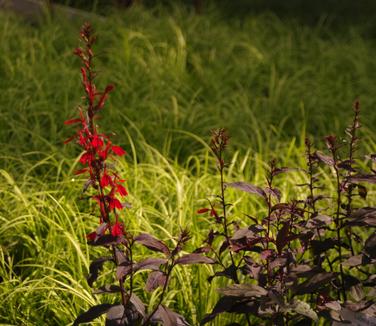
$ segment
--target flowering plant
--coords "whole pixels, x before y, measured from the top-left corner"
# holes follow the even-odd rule
[[[83,188],[83,192],[93,191],[88,197],[97,204],[99,213],[99,224],[96,230],[87,235],[88,244],[95,246],[104,246],[110,250],[111,255],[97,258],[90,265],[90,271],[87,281],[90,286],[96,281],[103,266],[107,262],[113,262],[116,267],[116,278],[118,284],[105,285],[96,290],[94,294],[111,293],[121,293],[121,303],[111,304],[105,303],[94,306],[76,318],[74,325],[91,321],[106,313],[106,325],[147,325],[159,323],[166,325],[189,325],[184,317],[171,310],[162,304],[173,269],[177,265],[181,265],[201,263],[214,263],[211,259],[196,253],[180,255],[184,245],[190,238],[187,230],[182,230],[172,249],[164,242],[147,233],[143,233],[135,237],[129,232],[124,230],[124,225],[119,214],[127,205],[120,200],[129,194],[124,186],[125,181],[115,169],[112,161],[117,157],[125,155],[125,150],[119,146],[113,144],[109,136],[101,132],[96,123],[98,115],[103,109],[109,94],[114,88],[111,84],[102,91],[97,90],[94,81],[96,77],[93,64],[93,46],[96,40],[92,27],[87,23],[82,27],[80,35],[84,44],[84,48],[77,48],[74,52],[81,60],[82,85],[85,93],[85,107],[79,106],[79,117],[66,120],[65,125],[75,125],[79,126],[75,134],[64,142],[68,143],[74,141],[84,150],[79,160],[83,167],[74,173],[78,175],[86,174],[88,178]],[[146,270],[151,270],[146,282],[145,290],[151,292],[159,288],[163,288],[156,303],[147,313],[147,307],[134,292],[134,281],[135,273]],[[149,257],[138,262],[134,261],[133,249],[135,242],[140,244],[152,251],[160,253],[163,257]]]

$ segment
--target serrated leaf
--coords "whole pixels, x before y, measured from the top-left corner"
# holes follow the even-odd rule
[[[227,296],[242,297],[259,297],[267,295],[267,290],[260,286],[252,284],[234,284],[223,288],[217,289],[218,292],[222,294]]]
[[[166,244],[150,235],[145,233],[139,235],[134,239],[135,241],[140,243],[149,249],[154,251],[161,252],[168,256],[170,255],[170,251]]]
[[[181,257],[176,260],[176,264],[186,265],[189,264],[213,264],[216,262],[211,258],[207,257],[197,253],[191,253],[193,254],[188,254]]]

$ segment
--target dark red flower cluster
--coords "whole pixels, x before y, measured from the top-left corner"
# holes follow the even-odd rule
[[[113,145],[111,141],[107,135],[98,132],[98,127],[95,122],[98,112],[102,110],[109,93],[114,89],[113,85],[108,85],[103,92],[98,91],[94,83],[96,75],[93,69],[93,52],[92,47],[96,39],[90,24],[86,24],[82,27],[81,34],[81,38],[84,43],[84,48],[77,48],[74,52],[81,60],[83,66],[81,67],[82,83],[85,93],[86,107],[79,106],[79,117],[65,121],[65,125],[79,125],[78,129],[74,135],[64,142],[67,143],[74,140],[84,151],[79,160],[83,167],[75,172],[76,175],[87,173],[89,178],[85,186],[85,190],[90,186],[96,190],[96,194],[91,196],[98,205],[100,213],[100,223],[104,227],[99,227],[96,231],[89,234],[88,239],[93,240],[102,235],[108,230],[114,236],[119,236],[124,234],[123,224],[119,220],[118,211],[123,209],[124,206],[119,199],[128,195],[127,191],[123,184],[125,180],[121,179],[114,169],[106,161],[116,156],[122,156],[127,153],[119,146]],[[111,212],[115,217],[115,221],[111,221],[110,216]]]

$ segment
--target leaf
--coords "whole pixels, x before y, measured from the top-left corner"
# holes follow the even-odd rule
[[[113,261],[113,258],[108,256],[104,257],[102,257],[98,258],[92,262],[91,263],[89,267],[89,274],[87,277],[87,281],[89,286],[92,287],[93,283],[98,277],[99,271],[103,268],[103,264],[107,261]]]
[[[128,258],[127,258],[123,252],[116,247],[115,248],[115,253],[118,266],[119,265],[129,264],[130,263]]]
[[[218,292],[222,294],[227,296],[242,297],[259,297],[267,295],[268,292],[264,288],[257,285],[251,284],[234,284],[223,288],[217,289]]]
[[[343,266],[347,266],[352,267],[362,265],[362,260],[363,256],[361,253],[360,255],[352,256],[347,259],[347,260],[342,263]]]
[[[374,233],[369,236],[365,243],[364,250],[369,254],[371,258],[376,258],[376,233]]]
[[[162,322],[163,326],[189,326],[189,324],[185,319],[184,317],[171,310],[163,305],[160,305],[154,315],[152,316],[151,321],[154,322]]]
[[[305,302],[300,300],[294,299],[293,303],[287,306],[287,310],[291,310],[301,315],[308,317],[313,320],[316,321],[318,321],[318,317],[317,313],[313,310],[309,304]]]
[[[149,270],[147,269],[154,270],[159,270],[160,266],[160,265],[164,264],[169,260],[162,258],[148,258],[134,265],[134,271],[143,270]]]
[[[337,241],[333,239],[329,238],[328,239],[322,240],[311,240],[310,243],[311,247],[313,250],[314,255],[319,255],[324,252],[335,247],[337,245]]]
[[[325,164],[330,166],[334,166],[334,162],[333,158],[327,155],[326,155],[319,151],[316,151],[315,154],[318,159]]]
[[[142,301],[136,294],[132,293],[130,300],[136,310],[140,315],[141,317],[145,317],[146,315],[146,311],[144,303]]]
[[[354,175],[349,178],[348,179],[349,182],[354,183],[361,182],[365,182],[373,184],[376,184],[376,175],[364,175],[360,174],[358,175]]]
[[[325,306],[330,309],[336,311],[340,311],[341,309],[341,304],[337,301],[331,301],[326,303],[325,302]]]
[[[288,222],[284,222],[283,226],[278,232],[276,239],[276,246],[279,254],[281,254],[284,247],[289,241],[287,237],[288,237],[289,232],[290,228],[290,223]]]
[[[297,295],[315,292],[322,286],[329,282],[335,277],[335,273],[323,272],[314,275],[303,283],[293,286],[292,287],[292,291]]]
[[[149,274],[145,287],[145,290],[149,292],[151,292],[158,288],[159,287],[163,287],[165,284],[167,280],[167,278],[166,274],[160,271],[154,271]]]
[[[213,264],[216,262],[211,258],[207,257],[197,253],[191,253],[193,254],[188,254],[181,257],[176,260],[176,264],[186,265],[189,264]]]
[[[226,296],[219,299],[214,308],[210,314],[205,315],[200,324],[203,325],[209,322],[215,318],[219,314],[225,312],[241,314],[246,314],[250,313],[256,315],[258,311],[259,304],[246,298],[233,297]]]
[[[169,248],[161,241],[148,234],[144,233],[139,235],[134,239],[134,240],[140,243],[149,249],[155,251],[164,253],[167,256],[169,256],[170,252]]]
[[[88,244],[94,246],[101,246],[108,247],[112,245],[118,244],[122,240],[121,237],[115,236],[114,236],[111,234],[106,234],[99,237],[93,241],[88,241]]]
[[[280,175],[278,174],[284,173],[296,171],[302,171],[302,169],[298,168],[280,167],[282,168],[275,168],[273,171],[273,176]]]
[[[101,304],[92,307],[88,310],[77,317],[74,322],[73,325],[74,326],[78,325],[82,323],[90,322],[105,313],[112,307],[115,305],[111,304]]]
[[[93,291],[94,294],[112,293],[120,292],[121,290],[119,286],[117,285],[105,285]]]
[[[259,187],[256,186],[249,183],[243,182],[234,182],[232,183],[226,183],[226,186],[233,188],[238,189],[251,194],[255,194],[260,196],[264,198],[266,198],[266,194],[265,194],[264,190]]]
[[[280,190],[276,188],[272,188],[266,187],[265,189],[265,193],[268,194],[269,194],[275,197],[278,201],[278,203],[281,199],[281,195],[282,197]]]
[[[116,272],[116,279],[119,280],[123,280],[126,276],[130,274],[132,270],[131,265],[131,264],[127,265],[122,265],[117,267]]]
[[[106,326],[120,326],[124,325],[128,318],[127,317],[125,313],[125,309],[123,305],[115,305],[109,309],[106,315]]]

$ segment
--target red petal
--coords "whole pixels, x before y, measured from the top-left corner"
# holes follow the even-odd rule
[[[123,209],[123,207],[120,201],[116,198],[110,198],[110,202],[109,205],[110,209],[115,209],[115,208],[119,209]]]
[[[88,168],[84,168],[84,169],[77,170],[73,173],[76,175],[79,175],[84,173],[88,171]]]
[[[65,125],[69,125],[81,122],[81,119],[77,118],[73,119],[72,119],[64,121],[64,123]]]
[[[198,214],[202,214],[207,212],[211,210],[208,208],[202,208],[198,210],[197,211],[196,213]]]
[[[119,236],[123,235],[123,225],[120,223],[116,222],[112,227],[111,232],[113,236]]]
[[[69,139],[64,140],[64,144],[67,144],[77,137],[77,135],[74,135],[68,138]]]
[[[105,187],[109,185],[110,184],[112,184],[112,179],[109,175],[105,174],[104,174],[101,179],[101,183],[100,181],[101,187]]]
[[[86,235],[87,239],[91,241],[94,241],[96,239],[97,235],[95,231],[93,232],[92,232]]]
[[[112,146],[112,149],[113,153],[119,156],[125,155],[126,154],[125,150],[120,147],[121,146]]]

